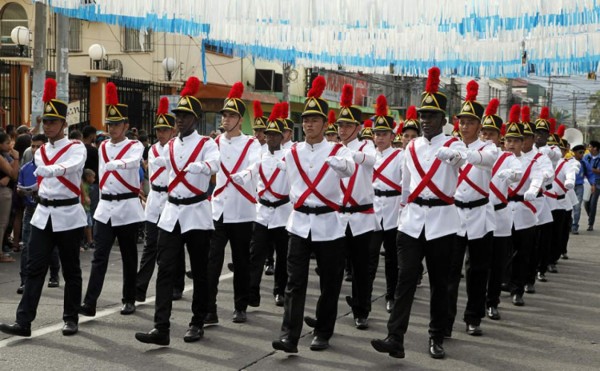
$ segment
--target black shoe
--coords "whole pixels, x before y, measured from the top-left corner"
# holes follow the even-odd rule
[[[480,325],[466,324],[466,333],[472,336],[480,336],[482,335],[482,331]]]
[[[270,264],[265,266],[265,275],[270,276],[274,275],[274,268],[273,264]]]
[[[279,294],[277,294],[274,299],[275,301],[275,305],[279,307],[283,307],[284,305],[284,296]]]
[[[310,345],[310,350],[315,351],[320,351],[329,348],[329,344],[328,340],[320,336],[315,336],[312,341]]]
[[[346,302],[350,308],[353,308],[354,302],[353,303],[353,298],[350,296],[346,296],[345,298]]]
[[[525,293],[534,294],[536,292],[534,284],[530,283],[529,284],[525,284],[525,288],[524,289]]]
[[[56,288],[60,286],[59,283],[60,282],[56,279],[50,279],[48,283],[48,287],[51,288]]]
[[[185,274],[187,278],[192,279],[193,279],[193,275],[191,270],[187,270]]]
[[[514,294],[512,298],[512,301],[513,305],[518,306],[523,306],[525,305],[522,294]]]
[[[204,324],[207,325],[217,324],[220,322],[216,313],[207,313],[205,316],[204,320]]]
[[[355,318],[355,325],[357,329],[362,330],[368,329],[369,325],[368,324],[368,319],[366,318]]]
[[[248,304],[248,306],[253,307],[259,307],[260,305],[260,297],[256,298],[253,298],[249,299]]]
[[[588,226],[587,231],[593,231],[593,226]]]
[[[549,265],[548,266],[548,272],[553,273],[558,273],[558,271],[555,264],[551,264]]]
[[[80,308],[78,312],[84,316],[93,317],[96,315],[96,310],[95,306],[92,306],[86,303],[83,303]]]
[[[387,300],[386,302],[386,306],[385,306],[387,313],[391,313],[394,305],[394,300]]]
[[[314,318],[309,316],[305,316],[304,319],[305,324],[309,327],[314,328],[316,327],[317,323],[317,319]]]
[[[287,353],[298,353],[298,349],[296,344],[289,340],[290,339],[282,338],[284,339],[274,340],[272,341],[272,345],[273,349],[283,351]]]
[[[227,266],[230,272],[234,272],[234,264],[231,262],[227,264]]]
[[[135,338],[140,342],[150,344],[154,344],[164,346],[170,345],[170,337],[168,331],[164,332],[159,331],[158,329],[154,328],[150,332],[146,333],[139,332],[135,334]]]
[[[233,315],[232,321],[235,323],[244,323],[247,321],[247,317],[246,312],[245,310],[234,310]]]
[[[563,260],[568,260],[569,258],[567,254],[565,253],[566,254],[562,254],[561,257]]]
[[[134,303],[124,303],[121,309],[120,313],[123,315],[129,315],[135,313],[136,309],[136,307]]]
[[[146,297],[145,294],[136,294],[135,301],[138,302],[144,302],[146,301]]]
[[[501,286],[501,291],[508,292],[512,291],[511,290],[511,285],[508,283],[502,283]]]
[[[178,290],[174,290],[172,296],[172,300],[174,301],[181,300],[182,298],[183,292]]]
[[[0,323],[0,331],[7,334],[12,335],[26,337],[30,337],[31,335],[31,331],[30,327],[24,327],[17,323],[10,325],[2,323]]]
[[[500,320],[501,318],[498,310],[497,307],[491,306],[487,308],[486,313],[489,318],[493,320]]]
[[[429,339],[429,353],[432,358],[437,359],[441,359],[445,357],[445,352],[443,348],[442,343],[433,339]]]
[[[381,340],[377,339],[373,339],[371,342],[372,347],[378,352],[383,353],[388,353],[389,356],[396,358],[405,358],[405,353],[404,348],[402,343],[390,337],[385,338],[387,339]]]
[[[23,294],[24,290],[24,285],[20,285],[16,292],[18,294]]]
[[[200,327],[195,325],[191,325],[186,332],[183,338],[184,342],[194,342],[199,340],[203,337],[204,333],[204,329]]]
[[[66,321],[63,327],[62,328],[62,334],[65,336],[70,336],[76,334],[78,331],[78,324],[72,321]]]
[[[544,273],[538,272],[536,277],[539,282],[547,282],[547,280]]]

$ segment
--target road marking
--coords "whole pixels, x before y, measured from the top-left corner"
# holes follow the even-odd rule
[[[11,336],[8,338],[0,341],[0,348],[2,348],[19,341],[25,341],[28,339],[39,337],[62,329],[64,322],[59,322],[61,323],[52,324],[33,331],[31,337],[25,337]],[[79,316],[79,324],[85,323],[111,315],[120,311],[122,304],[117,304],[119,305],[112,306],[97,312],[95,317],[91,317]],[[147,298],[145,302],[135,305],[138,307],[142,307],[155,302],[156,298],[157,297],[153,296]],[[233,272],[224,274],[219,277],[219,281],[223,281],[233,277]],[[193,290],[193,284],[190,284],[184,287],[184,293]]]

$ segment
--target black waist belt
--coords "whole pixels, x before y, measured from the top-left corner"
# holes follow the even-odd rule
[[[40,197],[38,201],[39,204],[48,207],[52,207],[71,206],[80,203],[80,201],[79,197],[77,197],[66,199],[53,200],[45,199]]]
[[[524,200],[524,199],[523,195],[514,195],[516,196],[512,196],[508,197],[508,201],[519,202],[523,202]]]
[[[416,197],[413,202],[418,205],[421,206],[433,207],[440,206],[446,206],[450,205],[454,203],[454,199],[452,199],[452,203],[448,203],[440,199],[424,199],[420,197]]]
[[[168,202],[169,202],[175,205],[189,205],[201,202],[208,199],[208,195],[206,193],[202,193],[202,194],[195,196],[187,198],[178,198],[170,196],[168,196]]]
[[[258,202],[262,205],[269,207],[277,208],[278,207],[287,204],[291,200],[287,196],[282,199],[274,202],[269,201],[265,199],[259,198]]]
[[[296,211],[301,212],[307,214],[313,214],[318,215],[333,212],[337,211],[336,210],[328,206],[309,207],[304,205],[295,208]]]
[[[503,203],[498,204],[494,205],[494,210],[496,211],[501,210],[507,207],[507,204]]]
[[[455,200],[455,205],[460,208],[465,209],[470,209],[488,204],[489,200],[486,196],[485,198],[484,198],[469,202],[462,202],[458,200]]]
[[[545,190],[551,190],[552,188],[552,184],[547,185],[545,186]]]
[[[101,194],[101,200],[112,201],[117,201],[130,199],[139,197],[138,196],[138,194],[134,192],[127,192],[129,193],[111,194]]]
[[[157,192],[166,192],[168,191],[168,187],[166,186],[159,186],[152,184],[151,185],[151,190]]]
[[[567,196],[564,194],[560,195],[559,195],[553,198],[557,199],[555,200],[561,200],[565,198]]]
[[[373,204],[364,204],[366,205],[348,206],[342,206],[339,211],[343,213],[352,213],[365,212],[373,209]]]
[[[381,191],[383,190],[374,189],[374,192],[375,196],[382,197],[389,197],[400,196],[401,194],[401,192],[396,190],[389,190]]]

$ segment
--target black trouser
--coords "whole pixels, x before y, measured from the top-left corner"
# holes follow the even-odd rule
[[[328,339],[333,335],[337,314],[337,307],[343,276],[345,252],[344,238],[328,241],[312,241],[310,236],[306,239],[290,233],[287,262],[288,280],[285,291],[284,312],[281,330],[281,338],[286,338],[297,344],[302,329],[310,260],[311,252],[314,252],[319,270],[320,295],[316,307],[316,314],[317,322],[313,334]]]
[[[285,287],[287,280],[287,272],[286,268],[288,243],[288,232],[282,227],[269,229],[264,225],[254,222],[252,238],[250,245],[250,260],[249,273],[250,275],[249,288],[250,301],[260,302],[260,285],[265,261],[272,250],[276,251],[277,258],[275,268],[273,295],[284,295]]]
[[[383,231],[383,230],[373,232],[370,245],[369,271],[370,281],[369,293],[372,295],[373,284],[377,273],[380,256],[380,251],[382,243],[385,253],[384,263],[385,272],[386,288],[385,301],[393,300],[398,278],[398,266],[396,240],[397,233],[397,229],[393,229],[391,230]]]
[[[555,222],[551,222],[538,226],[537,230],[535,254],[532,254],[532,259],[530,263],[528,272],[527,283],[535,283],[536,272],[538,272],[545,274],[549,263],[549,258],[551,253],[552,237],[554,232]]]
[[[219,279],[224,261],[225,247],[229,241],[232,253],[232,259],[235,269],[233,279],[235,310],[247,310],[249,291],[249,253],[253,222],[231,223],[223,223],[222,216],[218,221],[214,221],[215,230],[211,237],[209,257],[208,258],[208,279],[209,291],[207,313],[216,313],[217,309],[216,301],[218,290]]]
[[[485,306],[487,283],[492,256],[492,232],[489,232],[481,238],[468,240],[468,237],[464,237],[456,236],[454,251],[465,252],[466,249],[467,259],[465,265],[465,269],[467,300],[464,316],[464,321],[469,324],[475,325],[479,325],[482,319],[485,315]],[[458,294],[458,288],[460,281],[460,274],[462,266],[462,260],[458,263],[458,255],[451,260],[451,264],[458,264],[450,267],[451,272],[449,278],[449,314],[447,330],[451,331],[455,320]]]
[[[156,223],[146,221],[145,224],[145,243],[140,262],[140,266],[136,278],[136,298],[145,298],[147,293],[148,286],[154,272],[157,260],[157,244],[159,229]],[[174,281],[174,291],[183,292],[185,285],[185,252],[182,248],[180,256],[177,262],[177,269],[176,269],[173,277]]]
[[[63,320],[78,323],[78,312],[81,302],[82,280],[79,256],[80,252],[80,242],[83,235],[83,228],[79,228],[60,232],[53,232],[50,216],[46,226],[43,230],[32,225],[29,247],[29,256],[27,269],[28,275],[21,300],[16,313],[16,322],[29,329],[31,323],[35,318],[45,279],[54,249],[57,245],[62,264],[62,270],[64,281],[64,297]]]
[[[399,270],[394,305],[387,325],[389,336],[402,343],[407,330],[418,279],[422,271],[421,262],[425,256],[430,285],[430,313],[429,336],[442,344],[444,337],[444,331],[448,316],[448,282],[449,264],[455,235],[448,235],[427,241],[423,230],[418,239],[401,232],[398,233],[397,240]]]
[[[369,251],[372,234],[372,230],[359,235],[354,236],[352,232],[349,223],[346,229],[346,235],[344,241],[346,248],[347,258],[352,267],[353,280],[352,281],[352,309],[354,318],[367,318],[371,309],[371,289],[370,291],[371,282],[369,272]]]
[[[520,230],[515,230],[513,225],[512,234],[512,245],[513,249],[511,279],[511,295],[518,294],[522,295],[524,292],[524,286],[527,282],[529,270],[531,251],[534,247],[532,242],[535,241],[536,233],[536,226]]]
[[[111,220],[106,224],[96,220],[94,228],[94,238],[96,245],[92,262],[92,267],[84,302],[90,306],[95,307],[102,290],[105,277],[108,265],[109,257],[115,239],[118,240],[123,266],[123,276],[122,303],[135,303],[137,263],[137,232],[139,223],[135,223],[119,226],[111,226]]]
[[[497,307],[500,302],[501,286],[506,268],[509,261],[511,250],[512,252],[511,243],[511,237],[492,237],[492,256],[487,287],[487,292],[486,307]],[[503,282],[509,282],[507,278],[507,280]]]
[[[568,223],[568,216],[569,212],[563,209],[557,209],[552,211],[553,219],[550,243],[550,247],[546,263],[549,264],[556,264],[561,255],[566,249],[566,245],[568,241],[569,231],[565,226],[571,227]],[[540,260],[540,272],[542,262]]]
[[[561,236],[561,239],[560,254],[567,254],[568,244],[571,228],[573,220],[571,211],[566,211],[566,216],[565,225],[563,226],[564,230]]]
[[[207,310],[208,287],[207,268],[210,245],[211,231],[207,230],[192,230],[182,233],[178,222],[171,233],[159,228],[158,239],[158,254],[157,258],[158,266],[156,289],[156,297],[154,323],[156,329],[163,331],[170,329],[170,318],[172,307],[172,297],[174,285],[179,274],[181,255],[185,255],[185,246],[189,254],[194,286],[192,302],[192,319],[189,325],[202,327]]]

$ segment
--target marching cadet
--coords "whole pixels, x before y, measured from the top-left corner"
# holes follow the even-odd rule
[[[493,142],[479,140],[479,133],[482,127],[482,119],[485,107],[476,101],[479,85],[472,79],[467,85],[467,93],[466,98],[458,115],[460,136],[467,149],[466,163],[461,168],[455,195],[455,203],[461,224],[453,247],[448,288],[449,304],[449,316],[445,336],[451,337],[455,317],[461,273],[466,250],[468,264],[465,267],[465,273],[467,292],[467,300],[464,316],[467,334],[474,336],[483,335],[480,326],[481,320],[485,315],[485,304],[487,283],[492,253],[492,237],[495,226],[494,209],[489,200],[489,186],[492,169],[498,155],[498,149]]]
[[[204,333],[203,326],[207,308],[208,285],[207,280],[207,268],[211,233],[214,227],[211,218],[211,204],[208,200],[207,190],[211,176],[219,170],[219,154],[217,146],[211,138],[197,134],[197,127],[203,115],[201,102],[196,98],[200,83],[196,77],[190,77],[186,83],[177,106],[173,111],[179,135],[169,141],[163,150],[162,155],[154,160],[156,166],[165,166],[168,178],[168,192],[167,201],[158,222],[158,268],[154,322],[154,327],[149,333],[136,333],[135,337],[139,342],[161,345],[168,345],[170,341],[170,323],[174,277],[178,273],[180,257],[185,245],[189,254],[194,288],[192,303],[192,318],[183,339],[186,343],[200,340]]]
[[[328,117],[327,127],[325,131],[325,136],[327,141],[335,143],[339,142],[338,129],[335,112],[333,110],[329,110]]]
[[[220,155],[220,170],[217,174],[216,188],[212,195],[212,214],[215,226],[215,230],[212,236],[208,267],[208,280],[209,290],[207,314],[205,324],[218,324],[217,307],[216,303],[219,280],[224,260],[225,247],[229,241],[231,247],[233,264],[235,268],[233,281],[235,306],[232,320],[236,323],[247,322],[246,312],[249,296],[249,259],[250,241],[252,234],[252,227],[256,217],[256,181],[249,182],[243,186],[231,181],[231,175],[249,167],[260,160],[261,151],[259,142],[255,138],[247,136],[241,132],[241,125],[246,108],[242,98],[244,86],[241,82],[235,82],[221,111],[224,133],[215,139]]]
[[[403,143],[402,139],[403,135],[402,133],[403,123],[400,123],[400,125],[396,126],[394,133],[395,133],[395,136],[392,142],[392,147],[400,149],[403,148]]]
[[[352,296],[347,296],[346,300],[353,312],[354,322],[357,329],[368,329],[368,316],[371,310],[369,264],[369,246],[373,230],[377,227],[373,204],[374,192],[372,187],[373,169],[376,155],[373,140],[359,141],[357,135],[360,129],[361,110],[352,105],[353,101],[353,85],[345,84],[342,89],[340,108],[340,114],[337,120],[338,132],[342,144],[348,148],[356,165],[352,177],[340,180],[340,186],[343,193],[343,197],[340,211],[342,219],[346,226],[345,231],[345,241],[347,257],[350,264],[353,278],[352,283]],[[387,125],[392,125],[394,119],[387,115],[387,99],[381,94],[377,99],[377,105],[375,121],[389,121]]]
[[[510,281],[513,306],[524,306],[523,294],[528,277],[531,254],[536,236],[536,226],[537,220],[536,207],[532,202],[537,198],[544,179],[544,165],[539,161],[543,155],[537,152],[531,157],[522,152],[526,142],[525,137],[533,138],[533,132],[529,124],[527,111],[522,117],[522,123],[516,122],[520,108],[517,104],[511,108],[505,136],[505,146],[506,150],[513,153],[521,163],[522,176],[518,182],[514,182],[509,186],[507,199],[509,203],[508,207],[512,213],[513,224],[512,229],[512,244],[513,248],[512,269]]]
[[[490,268],[487,286],[486,307],[486,315],[493,320],[501,319],[498,307],[500,302],[501,286],[503,279],[506,265],[508,264],[511,253],[511,231],[513,223],[511,210],[507,207],[508,186],[512,183],[519,181],[522,174],[520,161],[510,152],[499,151],[497,159],[492,167],[491,180],[489,185],[490,193],[489,197],[494,209],[495,228],[493,234]],[[494,97],[489,103],[486,109],[480,134],[481,139],[485,141],[491,141],[500,149],[500,138],[504,136],[506,127],[501,117],[496,114],[500,101]],[[508,120],[514,122],[519,122],[519,113],[517,109],[513,113],[514,117]]]
[[[383,340],[372,340],[371,344],[378,352],[387,353],[393,357],[404,358],[404,336],[407,331],[412,304],[421,270],[421,261],[425,256],[431,289],[430,309],[431,317],[429,328],[429,354],[434,358],[443,358],[445,354],[443,347],[444,333],[448,317],[448,278],[452,244],[460,227],[460,223],[453,197],[456,189],[459,171],[466,155],[466,149],[463,143],[455,138],[444,135],[443,128],[445,122],[446,96],[438,91],[440,69],[436,67],[429,69],[429,75],[419,111],[422,131],[424,136],[411,141],[407,147],[402,173],[402,204],[406,205],[401,214],[397,243],[399,270],[394,304],[388,323],[388,336]]]
[[[385,297],[386,301],[386,311],[391,312],[394,301],[394,294],[398,278],[398,265],[396,243],[400,205],[402,173],[402,165],[405,151],[392,147],[392,142],[395,138],[394,127],[390,125],[392,118],[388,116],[381,123],[377,119],[374,128],[374,142],[377,148],[372,180],[374,191],[374,206],[377,223],[370,245],[369,271],[370,277],[370,293],[372,293],[373,285],[379,262],[379,254],[382,243],[385,253],[385,269],[386,291]],[[407,119],[403,125],[419,130],[419,124],[416,118],[416,107],[412,106],[408,108]]]
[[[273,349],[296,354],[299,339],[301,335],[311,252],[314,252],[320,271],[319,277],[321,292],[317,305],[317,316],[311,350],[322,350],[329,347],[329,339],[333,334],[337,313],[337,304],[341,288],[345,255],[344,250],[345,225],[339,213],[343,194],[339,184],[340,178],[347,178],[354,173],[355,165],[349,150],[341,144],[328,142],[324,138],[328,108],[327,102],[321,98],[326,82],[322,76],[318,76],[313,82],[307,98],[302,116],[305,141],[294,144],[285,156],[286,172],[290,186],[290,199],[294,207],[285,229],[290,233],[287,259],[288,282],[285,290],[284,311],[280,337],[272,342]]]
[[[68,106],[66,102],[56,99],[56,80],[46,79],[43,97],[44,111],[42,118],[44,132],[49,142],[42,145],[35,155],[35,162],[38,166],[34,173],[38,178],[38,205],[31,219],[31,231],[27,278],[25,282],[23,294],[16,313],[16,321],[12,325],[0,323],[0,331],[12,335],[30,337],[31,333],[31,324],[35,318],[46,275],[54,248],[58,248],[65,283],[63,315],[64,325],[61,333],[66,336],[78,333],[78,310],[81,299],[82,283],[80,264],[80,242],[83,236],[83,227],[87,225],[87,218],[80,200],[81,193],[80,186],[86,155],[85,145],[78,141],[71,141],[65,137],[67,110]]]
[[[363,124],[363,128],[358,135],[359,140],[361,141],[368,140],[373,141],[373,129],[372,131],[373,125],[373,121],[369,119],[365,120]]]
[[[288,236],[285,226],[292,209],[289,197],[289,183],[285,174],[279,167],[286,151],[281,149],[281,143],[283,139],[284,122],[281,117],[283,108],[281,104],[275,104],[267,123],[265,132],[268,151],[262,154],[262,158],[259,162],[255,163],[248,169],[232,174],[232,178],[235,183],[243,185],[257,178],[257,186],[258,202],[256,208],[257,217],[253,229],[250,254],[250,290],[249,305],[257,308],[260,304],[260,286],[262,274],[262,268],[265,260],[273,245],[277,256],[274,274],[275,276],[273,293],[276,306],[283,306],[284,300],[284,292],[287,279],[286,263]]]
[[[139,168],[144,148],[140,141],[127,139],[126,134],[129,128],[128,119],[128,106],[118,102],[117,89],[114,83],[108,83],[106,91],[107,110],[106,115],[106,124],[110,139],[100,143],[99,179],[100,200],[93,218],[96,220],[94,238],[96,243],[89,282],[80,312],[83,316],[95,316],[97,303],[102,290],[110,253],[115,239],[118,239],[123,265],[123,293],[121,314],[128,315],[135,312],[136,279],[137,267],[137,238],[138,224],[144,220],[144,211],[139,198],[140,184]]]
[[[262,152],[266,152],[268,149],[266,144],[266,140],[265,133],[267,119],[264,115],[260,101],[256,100],[253,103],[253,122],[252,126],[254,139],[255,137],[261,145]]]
[[[168,189],[168,174],[164,165],[157,165],[160,161],[155,160],[161,156],[166,145],[175,134],[175,116],[169,113],[169,101],[167,97],[162,97],[159,103],[154,128],[158,142],[151,146],[148,156],[148,162],[150,189],[146,202],[145,213],[145,243],[136,280],[136,301],[141,302],[145,301],[148,286],[156,265],[158,230],[157,223],[161,212],[164,208],[167,201]],[[173,299],[180,299],[184,289],[185,255],[181,254],[175,288],[173,292]]]
[[[400,130],[401,138],[402,148],[407,148],[409,142],[414,139],[420,136],[420,125],[418,121],[417,112],[415,106],[410,106],[407,110],[406,119]]]
[[[282,111],[282,118],[284,123],[283,140],[281,145],[284,150],[290,149],[295,142],[293,140],[293,135],[294,121],[289,118],[290,111],[289,107],[289,103],[284,101],[280,104],[282,104],[281,113]]]

